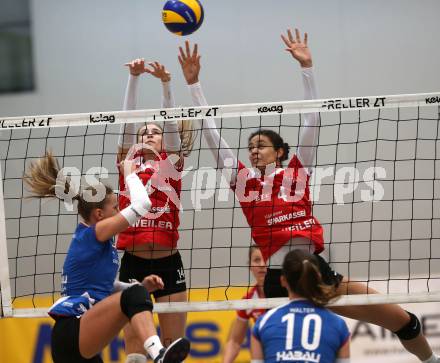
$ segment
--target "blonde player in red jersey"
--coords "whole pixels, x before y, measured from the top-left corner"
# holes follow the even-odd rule
[[[249,327],[249,322],[251,319],[254,323],[260,315],[264,314],[265,310],[263,309],[251,309],[247,310],[241,310],[237,311],[237,317],[231,328],[228,340],[226,344],[223,356],[223,363],[232,363],[240,352],[241,346],[246,336],[247,331]],[[252,299],[265,298],[263,287],[267,269],[264,259],[258,246],[251,246],[249,250],[249,268],[256,281],[256,283],[247,293],[242,299]]]
[[[193,142],[192,131],[189,122],[170,121],[162,123],[145,123],[140,127],[134,124],[121,125],[118,153],[118,164],[125,159],[134,160],[138,168],[137,175],[148,190],[152,205],[149,213],[143,216],[136,224],[119,234],[117,248],[125,251],[121,261],[120,280],[125,282],[135,279],[141,281],[142,277],[153,273],[161,277],[164,283],[164,289],[153,293],[156,302],[187,302],[186,282],[182,260],[177,248],[180,206],[181,178],[185,156],[189,155]],[[136,109],[136,96],[139,77],[146,72],[161,80],[163,89],[162,108],[174,107],[174,103],[170,85],[171,76],[165,67],[157,62],[149,63],[149,68],[143,59],[137,59],[125,65],[129,67],[129,79],[125,96],[124,110]],[[186,313],[159,314],[162,342],[166,346],[177,338],[185,335]],[[147,362],[140,343],[129,325],[124,328],[127,363],[142,363]],[[120,209],[131,203],[127,197],[125,181],[120,170]]]
[[[323,239],[323,230],[317,219],[313,216],[308,184],[318,142],[319,116],[313,113],[304,115],[303,125],[300,130],[298,147],[295,153],[285,169],[282,162],[288,159],[289,147],[278,133],[271,130],[258,130],[249,137],[249,159],[253,169],[248,169],[236,157],[224,139],[220,136],[214,118],[204,119],[202,124],[204,136],[220,168],[228,168],[231,172],[230,184],[240,202],[244,214],[251,228],[252,237],[261,250],[268,267],[264,289],[267,298],[287,296],[287,291],[280,283],[282,261],[290,250],[301,249],[315,254],[318,260],[323,280],[330,285],[336,283],[338,287],[338,294],[374,294],[378,292],[363,283],[352,281],[333,271],[328,263],[318,254],[324,250]],[[396,304],[334,307],[333,311],[350,318],[367,322],[381,326],[395,333],[399,338],[403,346],[425,363],[440,363],[440,359],[434,354],[422,332],[419,320],[414,314],[407,312]],[[297,28],[295,38],[289,28],[287,35],[281,35],[287,50],[300,64],[306,99],[316,99],[317,95],[312,66],[312,58],[307,42],[307,32],[302,40]],[[180,48],[179,60],[195,106],[208,106],[199,81],[200,61],[197,43],[191,51],[188,41],[185,50]],[[281,108],[275,104],[267,108],[283,112]]]

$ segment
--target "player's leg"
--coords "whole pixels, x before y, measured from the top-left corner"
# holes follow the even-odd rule
[[[420,323],[414,315],[406,311],[396,304],[381,304],[379,305],[345,306],[331,307],[331,310],[341,315],[357,320],[368,322],[385,328],[395,333],[399,338],[402,344],[407,350],[415,355],[422,361],[427,360],[434,355],[426,339],[422,333]],[[345,277],[338,288],[338,293],[343,295],[360,294],[377,294],[377,291],[360,282],[349,282]]]
[[[103,363],[102,358],[98,354],[88,360],[80,355],[78,339],[79,339],[80,320],[74,316],[70,317],[65,317],[57,319],[52,330],[51,339],[51,349],[52,359],[54,363]]]
[[[80,352],[85,358],[93,356],[100,351],[118,334],[131,318],[131,323],[137,336],[144,341],[151,336],[156,335],[156,330],[154,326],[151,312],[153,305],[146,290],[139,287],[134,288],[130,288],[122,292],[114,294],[98,303],[85,313],[81,319],[79,341]],[[144,296],[141,295],[144,290]]]
[[[186,302],[187,300],[186,282],[183,265],[180,253],[176,251],[176,253],[168,257],[161,259],[160,264],[156,264],[155,269],[156,273],[162,278],[165,286],[165,290],[159,290],[154,293],[155,301],[159,303],[178,302]],[[185,331],[187,315],[186,313],[169,313],[165,314],[159,314],[159,320],[161,332],[161,339],[164,345],[167,346],[177,338],[185,336]]]
[[[144,341],[143,345],[147,353],[158,363],[178,363],[186,357],[189,351],[189,342],[185,339],[180,339],[172,343],[167,349],[164,349],[155,329],[152,314],[153,305],[148,292],[142,285],[135,285],[119,293],[117,293],[105,299],[86,312],[81,319],[79,335],[79,351],[84,358],[93,357],[118,334],[125,324],[129,321],[132,328],[139,340]]]
[[[156,302],[187,302],[186,283],[182,261],[179,252],[175,252],[173,255],[155,259],[147,259],[125,253],[121,263],[120,279],[123,281],[133,279],[140,281],[146,276],[151,274],[155,274],[161,277],[164,283],[164,289],[156,291],[154,295]],[[172,313],[170,314],[159,314],[159,320],[161,331],[160,335],[163,345],[167,347],[175,340],[185,335],[186,317],[187,313]],[[143,363],[142,357],[140,356],[143,352],[143,342],[138,338],[131,325],[127,324],[124,328],[124,333],[125,349],[127,356],[126,363]]]
[[[403,346],[410,352],[418,357],[421,361],[425,361],[433,357],[433,353],[426,339],[422,334],[420,323],[416,317],[412,314],[407,312],[398,305],[394,304],[383,304],[379,305],[350,306],[336,307],[329,308],[339,314],[353,319],[368,322],[385,328],[395,333],[399,338]],[[377,291],[360,282],[350,282],[332,269],[326,260],[319,255],[316,255],[321,273],[325,283],[338,285],[338,294],[342,295],[361,294],[377,294]],[[433,360],[428,363],[433,363],[437,361]]]
[[[186,313],[165,313],[163,314],[158,314],[161,332],[160,333],[162,343],[165,347],[169,346],[172,342],[181,337],[185,336],[186,319],[187,315]],[[140,356],[145,353],[143,346],[143,342],[138,338],[134,330],[130,324],[127,324],[124,328],[124,333],[125,347],[127,355],[126,363],[141,363],[145,360]],[[156,302],[187,302],[187,292],[181,292],[174,294],[156,298]]]
[[[119,281],[128,282],[133,279],[140,281],[142,281],[145,276],[152,274],[150,260],[139,257],[127,252],[125,252],[121,260],[119,276]],[[125,350],[127,357],[125,363],[145,363],[147,358],[143,344],[145,344],[137,336],[131,324],[126,324],[123,329],[124,335]]]
[[[143,345],[143,343],[136,335],[133,329],[130,324],[126,324],[123,330],[124,334],[125,351],[127,356],[125,363],[145,363],[147,359]]]
[[[164,345],[167,346],[173,341],[180,337],[185,336],[185,330],[187,317],[187,313],[174,313],[158,314],[161,331],[161,339]],[[156,298],[157,302],[187,302],[187,292],[185,291],[169,295]]]

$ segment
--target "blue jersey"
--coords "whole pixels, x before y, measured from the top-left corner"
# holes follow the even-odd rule
[[[119,261],[113,238],[105,242],[101,242],[96,239],[95,226],[89,227],[81,223],[77,227],[68,251],[64,264],[62,274],[61,298],[50,308],[49,314],[52,316],[80,316],[95,303],[109,296],[113,291],[113,284],[116,277],[119,265]]]
[[[295,300],[269,311],[258,319],[253,329],[253,336],[260,341],[263,350],[265,363],[278,362],[303,363],[307,362],[320,363],[335,363],[337,353],[349,338],[350,333],[344,320],[340,317],[326,309],[318,307],[306,300]]]

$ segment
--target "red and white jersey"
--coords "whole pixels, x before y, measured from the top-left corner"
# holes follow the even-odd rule
[[[183,167],[183,158],[174,165],[167,157],[166,153],[162,152],[157,160],[143,162],[142,156],[137,156],[133,159],[140,170],[137,175],[148,190],[152,206],[149,213],[141,218],[134,226],[130,226],[124,231],[119,234],[117,244],[117,249],[126,249],[135,245],[156,243],[170,248],[175,248],[179,238],[178,229],[180,222],[179,216],[180,208],[181,178],[181,174]],[[120,171],[119,176],[120,189],[119,204],[120,211],[130,205],[129,194],[126,190],[124,177]]]
[[[243,320],[247,320],[251,319],[255,322],[258,318],[258,317],[262,315],[267,311],[264,309],[250,309],[246,310],[238,310],[237,312],[238,318],[239,318]],[[264,296],[260,296],[256,284],[252,289],[248,291],[246,295],[244,295],[242,299],[255,299],[264,298]]]
[[[312,209],[309,194],[309,175],[295,154],[290,161],[287,168],[281,168],[275,169],[269,174],[267,169],[266,176],[262,176],[257,169],[248,169],[239,161],[235,184],[231,185],[241,205],[244,214],[251,229],[252,238],[261,249],[263,257],[266,261],[286,243],[293,238],[301,237],[309,239],[314,243],[315,253],[320,253],[323,249],[323,229],[319,222],[312,214]]]

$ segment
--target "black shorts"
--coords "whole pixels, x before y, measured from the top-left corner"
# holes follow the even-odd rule
[[[289,296],[288,295],[287,289],[281,286],[280,280],[281,274],[281,269],[272,269],[268,268],[264,283],[264,293],[267,298],[285,297]],[[315,254],[324,283],[328,285],[333,285],[338,286],[342,280],[343,276],[332,269],[329,264],[324,258],[319,255]]]
[[[135,279],[141,282],[147,276],[153,274],[160,276],[164,283],[164,289],[153,292],[155,298],[172,295],[173,294],[186,291],[186,282],[184,270],[180,253],[179,252],[163,258],[155,259],[146,259],[139,257],[127,252],[125,252],[121,260],[121,265],[119,275],[119,280],[125,282],[129,282],[130,279]]]
[[[83,362],[94,363],[103,363],[103,361],[99,354],[92,358],[88,359],[82,357],[79,350],[79,341],[80,319],[73,317],[67,317],[65,318],[58,318],[52,330],[51,346],[52,358],[55,363],[79,363]]]

